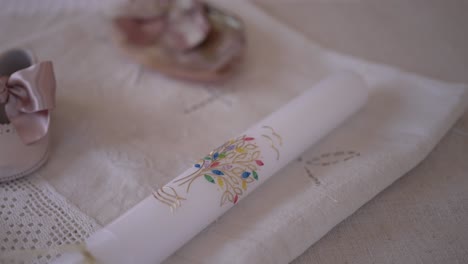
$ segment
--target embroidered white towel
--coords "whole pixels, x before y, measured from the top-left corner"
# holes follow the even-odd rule
[[[393,68],[372,64],[325,50],[268,16],[248,2],[226,1],[222,4],[244,17],[248,29],[249,49],[247,58],[240,74],[225,85],[215,86],[194,85],[171,80],[142,69],[128,60],[112,45],[104,20],[92,14],[59,14],[45,18],[38,15],[0,17],[1,32],[8,32],[9,38],[0,39],[1,48],[19,44],[31,46],[41,57],[54,59],[59,83],[58,106],[55,117],[53,151],[49,163],[40,171],[54,187],[87,214],[97,219],[100,224],[106,224],[149,194],[151,186],[160,186],[180,173],[197,158],[223,140],[237,134],[330,73],[343,69],[351,69],[362,74],[375,92],[366,108],[295,162],[283,170],[172,256],[166,263],[283,263],[291,261],[337,224],[378,193],[420,162],[430,151],[461,114],[467,105],[466,86],[440,82],[402,72]]]

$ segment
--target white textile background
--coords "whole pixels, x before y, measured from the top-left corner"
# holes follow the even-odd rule
[[[337,224],[422,160],[463,112],[467,102],[466,87],[431,80],[402,72],[392,68],[368,63],[323,49],[268,16],[247,2],[223,3],[244,18],[247,24],[249,44],[248,56],[241,72],[227,84],[206,86],[189,84],[168,79],[144,69],[125,58],[112,43],[105,20],[96,15],[74,12],[46,17],[32,14],[1,17],[1,30],[10,36],[0,40],[2,49],[23,44],[34,49],[40,57],[54,60],[59,84],[58,105],[55,115],[53,149],[49,163],[39,171],[63,196],[101,224],[106,224],[150,193],[150,187],[161,185],[181,172],[200,156],[227,138],[233,136],[332,72],[342,69],[352,69],[362,74],[374,90],[374,95],[366,108],[246,199],[176,253],[166,263],[283,263],[291,261]]]

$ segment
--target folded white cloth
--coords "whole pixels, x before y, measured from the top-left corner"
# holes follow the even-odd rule
[[[54,120],[52,153],[48,163],[40,172],[57,190],[85,213],[97,219],[100,224],[106,224],[146,196],[151,188],[164,184],[216,144],[238,133],[332,72],[343,69],[349,69],[362,73],[374,91],[369,104],[359,113],[252,194],[172,256],[166,263],[286,263],[295,258],[338,223],[420,162],[430,151],[463,112],[468,102],[466,86],[440,82],[338,54],[320,47],[267,15],[248,2],[226,1],[222,4],[245,19],[248,30],[249,53],[239,75],[223,85],[203,86],[174,81],[144,69],[128,60],[114,47],[104,20],[94,14],[58,15],[45,18],[38,16],[0,16],[0,29],[11,37],[0,39],[1,48],[22,44],[33,48],[40,57],[54,60],[58,82],[58,105]]]

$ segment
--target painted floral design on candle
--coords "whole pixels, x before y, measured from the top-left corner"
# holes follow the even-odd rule
[[[235,204],[247,189],[249,184],[253,183],[259,179],[259,170],[264,164],[261,158],[261,152],[255,141],[254,137],[245,135],[231,140],[217,148],[193,165],[197,170],[191,174],[175,181],[181,187],[185,187],[188,194],[193,182],[199,179],[203,179],[208,183],[218,186],[223,192],[220,201],[221,206],[228,202]]]
[[[178,195],[176,190],[174,188],[167,186],[163,186],[163,187],[153,192],[153,196],[158,200],[163,203],[169,206],[172,212],[176,209],[181,206],[181,202],[182,200],[186,200],[185,198]]]
[[[172,211],[181,206],[181,201],[188,199],[178,194],[184,192],[189,193],[193,182],[200,181],[213,186],[221,190],[220,207],[228,203],[236,204],[240,198],[248,189],[249,185],[259,180],[261,167],[265,165],[262,156],[261,148],[257,144],[257,140],[265,140],[275,153],[277,161],[280,155],[278,147],[283,145],[283,139],[271,126],[263,126],[264,133],[259,136],[254,136],[244,135],[228,141],[208,154],[193,165],[194,171],[187,175],[174,180],[170,185],[169,189],[165,190],[164,187],[153,192],[153,196],[162,203],[168,205]]]

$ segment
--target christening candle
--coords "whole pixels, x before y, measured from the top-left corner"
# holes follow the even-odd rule
[[[159,189],[127,212],[93,235],[86,242],[85,247],[81,252],[64,254],[56,263],[81,263],[92,259],[98,263],[109,264],[152,264],[161,262],[264,182],[360,109],[365,103],[368,97],[368,90],[364,81],[354,73],[345,72],[333,75],[314,86],[240,135],[227,141],[194,163],[183,173]]]

